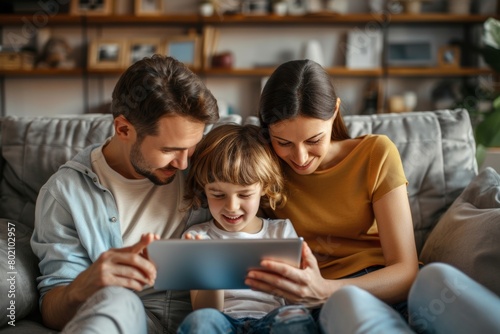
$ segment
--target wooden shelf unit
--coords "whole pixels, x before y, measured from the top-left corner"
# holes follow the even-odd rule
[[[479,24],[485,21],[489,16],[483,15],[455,15],[443,13],[405,14],[388,15],[367,13],[357,14],[319,14],[298,16],[254,15],[231,15],[204,17],[196,14],[180,15],[137,16],[131,15],[107,15],[83,16],[63,14],[42,17],[35,14],[17,15],[0,15],[0,29],[4,26],[19,26],[31,23],[36,27],[42,23],[48,26],[58,26],[63,25],[78,26],[84,29],[94,26],[101,28],[105,26],[124,25],[139,25],[180,26],[190,29],[194,29],[201,33],[206,26],[226,27],[237,26],[253,27],[270,26],[308,26],[313,25],[330,26],[377,22],[387,28],[392,24],[398,25],[413,24]],[[491,74],[491,70],[483,68],[456,68],[448,67],[426,68],[398,67],[386,67],[364,70],[341,67],[327,68],[328,73],[335,77],[374,78],[401,77],[462,77],[486,75]],[[7,77],[52,76],[66,77],[70,76],[81,77],[120,75],[124,69],[110,69],[100,70],[84,68],[74,69],[44,69],[22,70],[0,70],[0,81]],[[198,74],[208,77],[243,77],[261,77],[270,75],[275,68],[244,68],[224,69],[202,68],[195,70]],[[500,19],[500,14],[492,16]],[[88,57],[84,54],[83,59]],[[81,49],[86,50],[86,46]]]
[[[136,16],[132,15],[84,16],[61,14],[48,17],[47,24],[52,25],[75,25],[79,26],[85,23],[91,25],[133,25],[137,24],[178,25],[184,25],[194,28],[203,29],[204,25],[251,25],[258,26],[265,24],[293,25],[298,24],[304,25],[325,24],[333,25],[338,24],[347,24],[366,23],[374,21],[403,24],[408,23],[441,23],[445,24],[454,23],[458,24],[483,22],[490,16],[480,15],[456,15],[441,13],[382,15],[383,14],[362,13],[360,14],[319,14],[298,16],[254,15],[232,15],[203,17],[196,14],[182,15]],[[341,76],[367,76],[371,77],[384,75],[395,76],[469,76],[487,74],[492,73],[488,69],[476,68],[410,68],[400,67],[396,68],[360,70],[342,67],[328,68],[329,74]],[[215,69],[207,68],[196,71],[205,75],[226,76],[256,76],[269,75],[274,68],[261,68]],[[0,75],[80,75],[85,69],[64,70],[60,69],[35,69],[33,70],[0,70]],[[33,22],[34,15],[5,15],[0,15],[0,21],[2,26],[25,24],[27,20]],[[88,70],[89,74],[113,74],[120,73],[122,69],[104,70]]]

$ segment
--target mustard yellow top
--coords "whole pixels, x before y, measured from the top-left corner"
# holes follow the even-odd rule
[[[360,137],[361,141],[340,163],[328,169],[315,172],[309,175],[298,175],[288,166],[284,167],[287,187],[288,201],[286,206],[273,212],[267,208],[265,213],[275,218],[289,218],[296,230],[298,235],[302,236],[316,255],[323,277],[331,279],[343,277],[373,265],[385,265],[372,205],[376,201],[392,190],[407,183],[399,153],[397,149],[386,135],[367,135]]]

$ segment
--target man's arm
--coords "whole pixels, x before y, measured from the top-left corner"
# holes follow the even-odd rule
[[[55,287],[45,294],[42,303],[41,311],[44,324],[48,327],[60,330],[72,319],[78,309],[89,297],[100,289],[107,286],[119,286],[138,291],[141,291],[146,284],[153,285],[156,277],[156,268],[145,256],[146,247],[153,241],[159,239],[159,236],[151,234],[144,234],[139,242],[132,246],[119,249],[112,249],[102,254],[95,263],[76,277],[74,281],[68,285]]]

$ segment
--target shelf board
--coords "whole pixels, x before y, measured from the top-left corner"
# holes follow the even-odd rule
[[[420,67],[411,68],[409,67],[390,67],[386,69],[389,76],[399,76],[422,77],[431,77],[454,76],[465,76],[486,75],[494,73],[490,68],[481,68],[461,67],[457,68],[451,67],[428,67],[430,68]]]
[[[42,27],[46,25],[62,25],[66,24],[73,25],[80,25],[82,22],[81,16],[75,15],[61,14],[50,16],[45,14],[43,15],[37,15],[30,13],[24,14],[4,14],[0,15],[0,19],[1,25],[20,25],[27,24],[27,22],[34,24],[35,27]]]
[[[360,77],[376,77],[384,75],[384,71],[389,76],[408,76],[425,77],[448,76],[465,76],[488,75],[494,72],[487,68],[476,68],[464,67],[458,68],[448,67],[416,68],[402,67],[390,67],[385,70],[381,68],[371,69],[351,69],[344,67],[331,67],[326,69],[331,76]],[[90,69],[84,70],[80,68],[72,69],[55,69],[43,68],[45,69],[19,70],[0,70],[0,75],[7,76],[74,76],[82,75],[85,72],[92,75],[121,75],[125,70],[125,68],[109,69]],[[260,68],[215,69],[194,70],[197,74],[212,76],[230,76],[235,77],[242,76],[246,77],[251,76],[257,77],[271,75],[275,68],[269,67],[264,67]]]
[[[381,68],[369,69],[352,69],[344,67],[330,67],[332,68],[327,68],[328,73],[333,76],[337,76],[358,77],[373,77],[382,76],[383,74],[383,69]]]
[[[125,15],[99,16],[88,16],[84,19],[90,24],[135,24],[139,23],[146,24],[196,24],[200,23],[200,16],[196,14],[185,15],[184,13],[180,15],[149,15],[145,16]]]
[[[351,14],[322,13],[318,14],[294,15],[279,16],[275,15],[247,15],[239,14],[218,16],[220,15],[214,15],[210,17],[201,17],[201,23],[206,24],[222,25],[243,24],[324,24],[347,23],[365,23],[374,21],[383,21],[384,19],[383,15],[369,13]]]
[[[196,24],[200,23],[200,16],[196,14],[184,15],[150,15],[146,16],[124,15],[78,15],[60,14],[52,16],[46,15],[22,14],[5,14],[0,16],[1,25],[22,25],[31,22],[37,27],[47,25],[57,25],[61,24],[80,25],[84,22],[91,24],[171,24]]]
[[[381,77],[385,74],[394,77],[418,77],[465,76],[488,75],[494,72],[487,68],[468,68],[438,67],[428,68],[390,67],[385,70],[381,68],[371,69],[351,69],[344,67],[331,67],[326,69],[329,74],[333,76],[352,77]],[[78,76],[87,73],[90,75],[121,75],[125,70],[125,68],[109,69],[83,69],[79,68],[73,69],[52,69],[48,68],[38,69],[28,70],[0,70],[0,75],[5,76]],[[214,76],[243,77],[257,77],[268,76],[272,74],[275,68],[271,67],[263,67],[259,68],[216,69],[213,68],[193,71],[201,75]]]
[[[5,69],[0,70],[0,75],[5,76],[80,76],[83,74],[83,70],[81,68],[67,69],[38,68],[30,70],[20,69],[15,70]]]
[[[1,25],[21,25],[31,21],[35,26],[46,25],[79,25],[83,22],[90,24],[210,24],[218,25],[261,24],[346,24],[376,22],[399,23],[475,23],[482,23],[491,16],[483,15],[459,15],[443,13],[399,14],[354,13],[350,14],[324,13],[300,15],[288,15],[284,16],[270,15],[245,15],[241,14],[229,15],[214,15],[210,17],[203,17],[197,14],[179,14],[139,16],[131,15],[79,15],[59,14],[51,16],[38,14],[28,13],[24,14],[0,14]],[[498,18],[498,14],[492,16]]]
[[[255,77],[264,76],[268,76],[272,74],[275,68],[269,67],[261,67],[257,68],[248,68],[226,69],[216,69],[212,68],[203,70],[200,71],[200,74],[211,76],[257,76]],[[327,68],[328,74],[335,76],[345,76],[354,77],[365,76],[363,77],[372,76],[380,76],[384,73],[382,69],[350,69],[343,67],[333,67]]]
[[[91,75],[120,75],[127,69],[125,68],[115,68],[113,69],[87,69],[87,73]]]
[[[472,14],[463,15],[444,13],[423,13],[421,14],[397,14],[387,15],[386,19],[388,23],[424,23],[422,24],[431,23],[440,23],[444,24],[455,23],[481,23],[487,20],[490,16],[486,15],[482,15]]]
[[[273,72],[275,68],[259,67],[261,68],[249,68],[227,69],[212,68],[201,70],[200,73],[201,75],[216,76],[234,76],[232,77],[243,76],[245,77],[250,76],[268,76]]]

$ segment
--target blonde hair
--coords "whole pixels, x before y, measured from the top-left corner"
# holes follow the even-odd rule
[[[206,184],[216,182],[223,182],[240,185],[251,185],[257,183],[261,184],[264,195],[261,199],[261,205],[268,206],[274,209],[285,204],[286,198],[284,191],[284,181],[281,171],[279,159],[261,134],[259,126],[251,125],[224,124],[216,127],[209,132],[198,145],[191,159],[191,164],[187,179],[186,197],[188,208],[208,207],[204,188]]]

